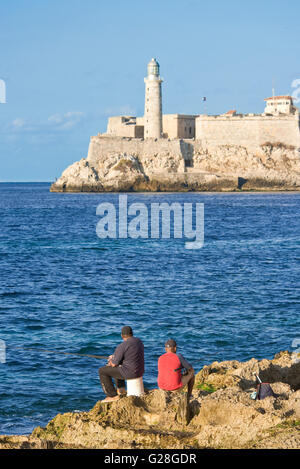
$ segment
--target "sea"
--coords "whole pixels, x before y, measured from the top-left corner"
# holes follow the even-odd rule
[[[197,371],[215,361],[271,358],[281,350],[292,350],[300,336],[299,300],[300,230],[300,193],[156,193],[128,194],[128,203],[138,203],[150,208],[153,203],[204,204],[204,243],[201,249],[187,249],[185,238],[154,238],[98,238],[97,227],[100,218],[96,207],[104,203],[117,207],[119,194],[50,193],[50,183],[0,183],[0,342],[2,349],[0,356],[0,434],[28,434],[38,425],[44,426],[58,413],[90,410],[104,395],[99,382],[98,369],[106,364],[106,359],[50,353],[54,351],[105,356],[110,355],[122,340],[120,334],[122,326],[129,325],[145,345],[145,367],[144,384],[149,389],[157,387],[157,359],[164,351],[164,342],[172,337],[177,341],[178,349]]]

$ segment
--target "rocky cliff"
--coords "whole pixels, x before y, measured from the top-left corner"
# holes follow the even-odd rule
[[[273,143],[267,142],[262,145],[245,147],[236,145],[203,146],[200,141],[193,141],[158,139],[135,139],[115,137],[100,136],[91,138],[88,156],[73,164],[64,171],[61,176],[51,187],[51,191],[58,192],[101,192],[146,191],[219,191],[254,190],[300,190],[300,157],[298,148],[281,143]]]
[[[0,436],[0,449],[11,448],[106,448],[110,449],[165,448],[169,449],[226,448],[300,448],[300,362],[288,352],[281,352],[275,356],[273,360],[252,360],[242,363],[237,361],[215,362],[205,367],[197,374],[192,399],[188,401],[187,394],[183,391],[170,393],[159,390],[150,390],[140,397],[125,397],[116,402],[108,403],[98,402],[90,412],[68,413],[56,416],[45,428],[37,427],[30,436]],[[255,380],[254,373],[258,373],[263,381],[270,382],[275,395],[262,400],[254,400],[249,396],[255,389]]]

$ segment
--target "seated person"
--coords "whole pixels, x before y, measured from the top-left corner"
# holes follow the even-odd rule
[[[122,329],[121,334],[123,341],[120,345],[118,345],[113,355],[109,357],[108,365],[100,368],[99,370],[99,374],[101,385],[107,397],[102,402],[108,402],[118,400],[120,395],[125,389],[125,380],[138,378],[144,375],[144,347],[142,341],[138,338],[133,336],[133,332],[131,326],[124,326]],[[113,379],[116,381],[117,389],[114,386]]]
[[[170,338],[165,344],[166,353],[160,356],[158,360],[158,384],[159,388],[168,391],[174,391],[179,389],[186,385],[188,386],[188,397],[191,397],[195,379],[194,370],[192,366],[186,361],[182,355],[176,353],[177,347],[176,341]],[[187,369],[187,374],[183,375],[182,373],[182,369]]]

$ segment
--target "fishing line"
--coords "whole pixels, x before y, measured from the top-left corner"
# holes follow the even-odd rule
[[[75,356],[92,358],[104,360],[102,359],[107,359],[110,357],[106,356],[89,354],[83,354],[72,352],[66,352],[50,350],[43,349],[37,348],[29,348],[25,347],[15,346],[6,345],[6,349],[19,350],[35,352],[47,353],[56,354],[68,355]]]
[[[15,346],[7,345],[6,343],[6,350],[8,349],[24,351],[35,352],[45,353],[52,354],[57,354],[71,356],[83,357],[92,358],[100,360],[107,360],[110,358],[107,356],[98,355],[90,354],[84,354],[72,352],[66,352],[36,348],[23,347],[19,346]],[[202,363],[204,359],[199,359],[201,360],[192,360],[193,363]],[[211,354],[206,354],[209,355]]]

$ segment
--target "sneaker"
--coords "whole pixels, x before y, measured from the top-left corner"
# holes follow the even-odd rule
[[[120,399],[119,395],[112,397],[107,397],[103,400],[100,402],[104,402],[103,403],[116,401]]]

